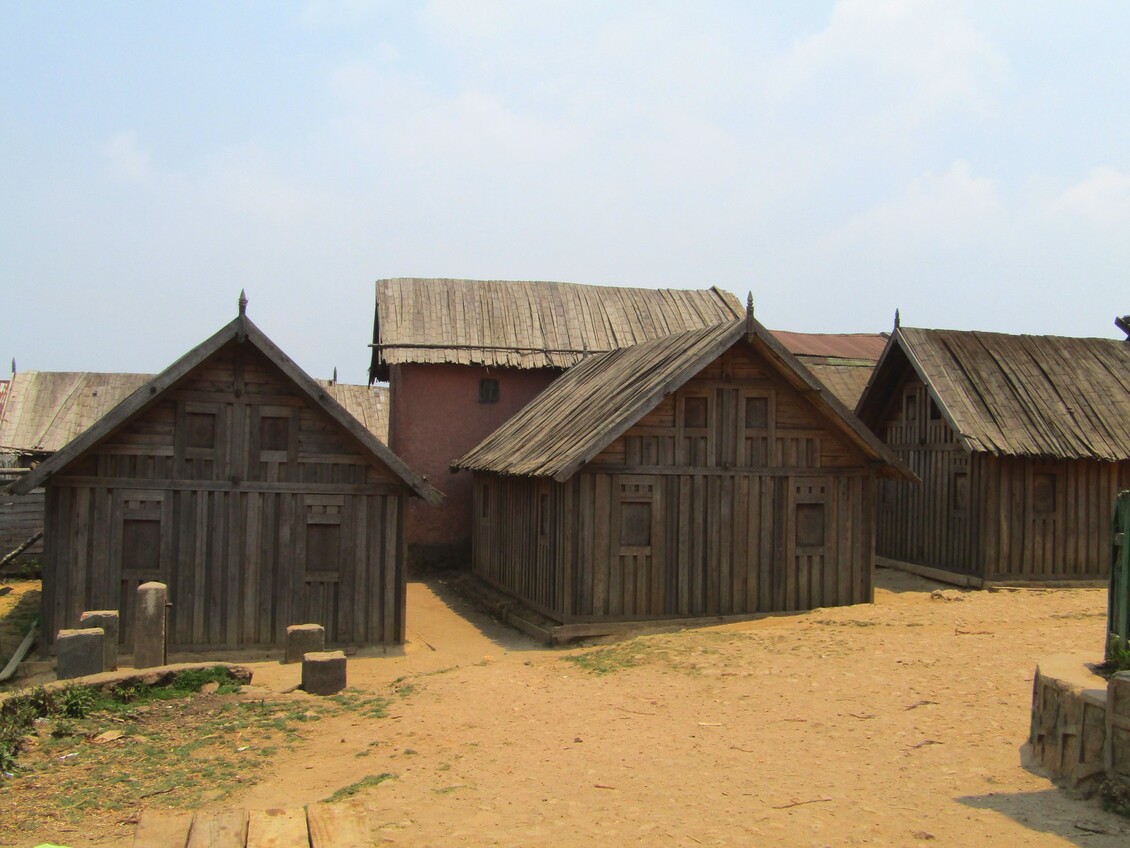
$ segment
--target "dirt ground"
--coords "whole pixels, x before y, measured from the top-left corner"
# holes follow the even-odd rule
[[[879,570],[876,604],[783,616],[701,630],[649,635],[607,646],[547,650],[476,612],[438,582],[410,585],[408,646],[395,656],[350,659],[349,686],[394,698],[389,716],[372,720],[348,712],[320,720],[297,749],[279,754],[259,783],[224,801],[224,806],[293,807],[322,799],[371,775],[396,775],[356,794],[372,812],[375,835],[386,844],[490,846],[661,845],[931,845],[1071,845],[1109,847],[1130,845],[1130,821],[1104,813],[1095,801],[1076,800],[1020,765],[1020,747],[1027,737],[1033,670],[1039,657],[1085,650],[1100,659],[1106,604],[1105,590],[945,591],[943,598],[931,595],[940,585],[895,571]],[[298,683],[299,668],[261,662],[243,698],[273,697]],[[70,836],[69,845],[130,845],[123,833],[94,839]]]

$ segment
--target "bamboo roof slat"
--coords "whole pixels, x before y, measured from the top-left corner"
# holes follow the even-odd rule
[[[941,402],[948,419],[963,442],[972,451],[1001,455],[1118,461],[1130,458],[1130,343],[1124,340],[1000,334],[975,331],[933,330],[899,327],[894,340],[877,367],[876,374],[891,374],[909,364]],[[861,417],[873,423],[884,400],[879,387],[893,385],[890,380],[874,379],[859,403]]]
[[[587,286],[568,283],[402,278],[378,281],[372,375],[385,377],[388,365],[410,363],[443,363],[528,368],[568,368],[589,352],[607,351],[660,337],[730,321],[741,316],[743,310],[737,298],[716,288],[691,291]]]

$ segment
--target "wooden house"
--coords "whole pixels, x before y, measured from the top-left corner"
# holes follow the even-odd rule
[[[335,401],[327,387],[308,377],[246,317],[241,300],[240,316],[131,394],[95,424],[35,468],[13,487],[18,494],[43,486],[46,493],[42,646],[47,647],[58,629],[76,626],[80,612],[89,609],[120,609],[122,642],[131,645],[134,596],[139,584],[155,579],[168,584],[172,606],[169,619],[170,650],[179,651],[281,647],[288,624],[313,622],[325,625],[327,641],[337,644],[397,643],[404,639],[405,572],[404,514],[410,495],[435,503],[442,497]]]
[[[558,623],[575,626],[612,621],[739,615],[868,602],[872,599],[873,507],[878,476],[911,477],[903,465],[750,314],[745,318],[593,356],[569,370],[519,413],[452,466],[474,471],[474,573]]]
[[[885,481],[879,503],[877,554],[962,584],[979,585],[984,581],[1069,581],[1102,578],[1108,575],[1111,509],[1117,490],[1130,487],[1130,341],[922,329],[901,327],[894,332],[857,409],[859,415],[922,480],[920,485]]]
[[[421,564],[463,564],[468,558],[472,528],[470,478],[449,475],[449,464],[507,421],[565,370],[590,354],[625,347],[663,336],[731,321],[744,314],[737,298],[715,288],[698,291],[637,289],[547,282],[484,281],[412,278],[380,280],[377,289],[371,380],[389,381],[391,392],[390,448],[444,491],[446,500],[440,509],[409,507],[408,535],[412,559]]]

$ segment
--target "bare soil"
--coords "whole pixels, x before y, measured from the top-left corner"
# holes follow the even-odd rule
[[[1028,734],[1032,676],[1038,659],[1056,653],[1089,651],[1100,660],[1106,609],[1105,590],[961,591],[893,571],[879,570],[876,604],[815,611],[705,629],[642,636],[614,644],[557,650],[543,648],[471,609],[439,581],[409,586],[409,643],[400,654],[349,660],[350,696],[362,704],[381,697],[390,703],[382,718],[360,709],[336,709],[303,727],[290,748],[281,745],[225,797],[201,803],[256,808],[301,806],[348,788],[370,809],[375,838],[387,844],[552,846],[599,845],[1033,845],[1124,846],[1130,843],[1130,821],[1103,812],[1095,801],[1076,799],[1020,766],[1020,748]],[[299,667],[262,662],[239,698],[317,703],[310,695],[283,693],[298,682]],[[63,845],[130,845],[129,815],[121,823],[80,822]]]

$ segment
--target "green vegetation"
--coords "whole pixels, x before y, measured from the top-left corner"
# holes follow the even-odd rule
[[[330,803],[341,801],[350,798],[354,796],[364,789],[378,785],[386,780],[395,779],[397,776],[389,773],[383,773],[378,775],[369,775],[354,783],[339,789],[331,795],[327,797],[324,801]]]
[[[1099,671],[1104,677],[1109,677],[1118,672],[1130,670],[1130,647],[1121,647],[1116,640],[1112,638],[1107,647],[1105,662],[1099,667]]]

